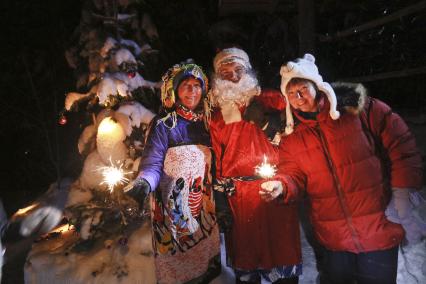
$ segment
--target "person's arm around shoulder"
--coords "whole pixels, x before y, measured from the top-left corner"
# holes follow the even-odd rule
[[[262,105],[265,109],[270,111],[273,110],[277,111],[281,111],[285,110],[286,104],[285,98],[284,97],[280,91],[273,89],[263,89],[260,95],[255,97],[254,98],[255,101]]]

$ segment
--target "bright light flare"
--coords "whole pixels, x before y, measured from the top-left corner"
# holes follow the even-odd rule
[[[68,231],[75,230],[75,227],[73,225],[65,224],[51,231],[50,233],[63,233]]]
[[[118,123],[117,123],[110,117],[105,117],[107,118],[103,119],[98,128],[98,132],[101,134],[111,134],[117,132],[119,127],[120,127]]]
[[[255,174],[259,176],[264,179],[272,178],[276,173],[277,169],[276,166],[268,163],[266,155],[264,155],[264,157],[263,162],[255,167]]]
[[[125,183],[129,182],[129,179],[124,176],[132,173],[130,172],[126,172],[122,169],[123,165],[122,163],[117,166],[115,166],[110,159],[111,166],[100,167],[98,168],[101,172],[103,176],[103,180],[100,184],[106,184],[108,185],[108,189],[111,193],[112,192],[115,186],[124,184]]]
[[[36,207],[37,205],[38,207],[38,203],[35,203],[31,205],[24,208],[22,208],[18,210],[17,211],[13,216],[13,218],[24,215],[26,215],[26,213],[30,211]]]

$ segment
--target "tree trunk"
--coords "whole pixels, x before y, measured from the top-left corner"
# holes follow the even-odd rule
[[[314,0],[298,0],[298,10],[299,44],[299,55],[302,56],[306,53],[310,53],[314,54],[315,48],[315,9]]]

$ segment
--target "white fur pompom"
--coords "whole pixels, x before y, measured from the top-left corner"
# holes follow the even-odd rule
[[[306,59],[306,60],[312,62],[310,63],[315,63],[315,58],[312,54],[306,53],[308,54],[305,54],[303,58]]]

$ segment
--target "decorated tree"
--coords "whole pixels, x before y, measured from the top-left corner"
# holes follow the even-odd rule
[[[62,179],[51,185],[48,192],[27,208],[16,213],[12,219],[19,220],[28,215],[48,218],[53,211],[39,211],[47,207],[64,211],[63,220],[60,226],[49,232],[50,227],[34,229],[29,221],[22,223],[27,232],[44,233],[33,246],[29,254],[25,268],[25,281],[35,283],[70,281],[74,283],[83,283],[98,281],[134,283],[138,279],[144,279],[146,283],[155,283],[149,216],[142,206],[123,193],[123,187],[135,177],[151,120],[160,110],[159,88],[161,84],[158,80],[151,81],[144,78],[141,71],[150,72],[150,64],[158,61],[159,52],[150,46],[158,41],[158,34],[148,14],[142,12],[138,3],[131,1],[108,1],[86,0],[81,20],[72,37],[74,41],[65,53],[68,64],[74,71],[77,90],[66,94],[63,110],[59,114],[59,124],[65,125],[71,112],[81,113],[84,123],[84,128],[78,140],[78,151],[84,159],[83,167],[78,178],[74,180]]]

